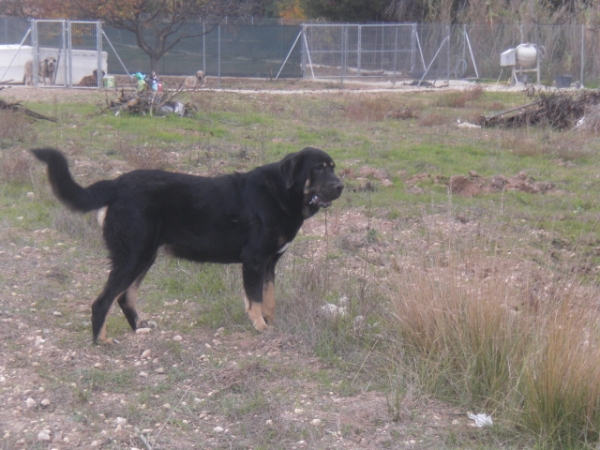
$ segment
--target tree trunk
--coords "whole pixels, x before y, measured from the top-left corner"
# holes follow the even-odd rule
[[[159,57],[155,55],[150,55],[150,70],[158,73],[158,69],[159,65],[160,57]]]

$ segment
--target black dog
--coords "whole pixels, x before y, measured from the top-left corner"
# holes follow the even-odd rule
[[[199,262],[242,263],[246,310],[255,328],[262,332],[274,318],[275,307],[274,288],[275,266],[305,220],[329,205],[342,194],[343,184],[334,173],[334,162],[326,152],[313,148],[306,148],[299,152],[288,155],[279,162],[264,165],[246,173],[236,173],[210,178],[152,170],[138,170],[123,175],[114,180],[103,180],[84,188],[72,179],[66,158],[57,149],[32,149],[35,156],[48,165],[48,175],[55,195],[70,209],[83,212],[105,208],[103,216],[103,235],[110,254],[112,268],[103,291],[92,305],[93,341],[113,342],[106,337],[106,316],[116,298],[133,331],[145,324],[139,320],[136,308],[137,291],[144,277],[154,262],[159,248],[164,247],[168,254]]]

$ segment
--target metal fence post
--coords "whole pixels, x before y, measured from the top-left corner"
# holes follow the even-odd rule
[[[358,77],[361,77],[361,68],[362,46],[362,25],[358,25],[357,36],[357,67]]]
[[[585,25],[581,23],[581,59],[580,80],[580,85],[583,89],[584,83],[584,78],[585,56]]]
[[[221,25],[219,24],[217,28],[217,61],[218,71],[217,69],[218,75],[218,86],[219,90],[221,87]]]
[[[305,78],[306,70],[306,63],[307,57],[305,47],[305,45],[302,45],[306,40],[306,28],[307,30],[306,24],[302,24],[301,34],[304,39],[301,43],[301,71],[302,78]]]
[[[32,34],[31,33],[32,39],[32,82],[33,86],[38,87],[39,69],[39,54],[38,31],[38,24],[36,20],[32,18],[31,22]]]
[[[205,74],[206,74],[206,33],[205,22],[203,19],[202,24],[202,54],[203,52],[202,61],[202,69]]]
[[[100,21],[96,21],[96,40],[97,62],[97,71],[98,69],[96,80],[98,89],[99,88],[103,87],[104,77],[103,73],[102,58],[103,57],[102,52],[103,47],[102,44],[102,25]]]
[[[341,29],[341,84],[343,87],[344,79],[346,74],[347,56],[346,58],[347,44],[347,27],[345,24]]]
[[[450,53],[451,33],[451,26],[447,24],[447,83],[449,86],[450,74]]]
[[[397,69],[397,62],[398,42],[398,27],[395,27],[395,38],[394,47],[393,62],[393,66],[394,70],[393,71],[393,81],[394,85],[396,83]]]

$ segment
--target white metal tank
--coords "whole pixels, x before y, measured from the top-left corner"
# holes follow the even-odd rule
[[[537,62],[538,52],[536,44],[524,43],[526,44],[521,44],[516,47],[516,61],[519,66],[526,68],[535,66]]]

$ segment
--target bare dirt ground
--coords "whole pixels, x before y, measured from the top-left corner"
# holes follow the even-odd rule
[[[464,411],[406,392],[398,397],[361,383],[357,373],[348,373],[314,356],[313,350],[277,326],[262,335],[239,327],[212,329],[208,327],[189,327],[186,332],[174,330],[169,324],[193,321],[195,312],[193,305],[180,305],[172,311],[166,299],[164,311],[151,317],[159,326],[148,333],[136,333],[126,330],[121,313],[112,311],[114,334],[122,341],[113,347],[91,345],[89,320],[90,304],[101,288],[107,269],[103,254],[71,234],[52,229],[22,230],[6,221],[0,237],[0,449],[187,449],[224,448],[399,449],[452,448],[452,436],[484,432],[473,428]],[[88,90],[42,89],[15,87],[0,93],[6,100],[39,101],[69,95],[73,101],[89,101]],[[367,219],[362,215],[346,217],[334,231],[333,239],[366,233]],[[323,232],[324,216],[317,216],[305,228],[302,233],[318,235]],[[0,209],[6,217],[16,205],[2,204]],[[30,202],[40,193],[31,193]]]
[[[222,77],[220,81],[213,77],[207,77],[205,85],[197,90],[245,93],[255,93],[259,91],[263,93],[290,95],[329,93],[367,93],[402,92],[406,93],[440,91],[462,90],[471,88],[479,84],[466,80],[436,81],[434,85],[415,86],[413,80],[392,82],[388,80],[372,79],[367,80],[347,79],[342,82],[338,79],[321,80],[301,79],[285,79],[273,81],[268,81],[261,79],[243,79]],[[87,99],[91,91],[104,93],[110,96],[112,91],[123,88],[133,89],[133,84],[129,82],[125,76],[119,76],[117,80],[117,87],[109,89],[93,89],[89,88],[67,89],[60,87],[37,88],[29,86],[17,85],[7,86],[4,94],[9,97],[16,97],[23,101],[47,100],[59,96],[67,95],[71,98]],[[512,86],[505,83],[481,84],[486,90],[501,91],[523,91],[523,85]],[[181,84],[184,77],[164,77],[164,83],[171,90],[177,89]]]
[[[278,327],[260,335],[251,330],[195,328],[186,333],[170,330],[168,324],[189,321],[196,311],[187,304],[170,313],[167,300],[164,311],[149,317],[158,323],[158,329],[138,335],[126,330],[120,311],[113,311],[114,323],[120,323],[121,329],[113,332],[121,341],[115,348],[90,344],[89,307],[107,272],[103,255],[88,251],[79,240],[49,228],[20,233],[14,229],[0,237],[0,324],[0,449],[80,449],[85,448],[132,449],[275,448],[354,449],[405,448],[444,448],[448,433],[474,432],[464,412],[405,393],[400,401],[356,381],[358,374],[347,373],[315,357],[312,350]],[[317,218],[303,233],[322,232],[323,222]],[[363,227],[360,216],[343,221],[356,229]],[[69,255],[82,252],[76,265]],[[348,235],[347,227],[339,227],[339,235]]]

